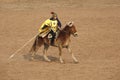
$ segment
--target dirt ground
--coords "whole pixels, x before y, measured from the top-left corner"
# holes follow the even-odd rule
[[[118,0],[0,0],[0,80],[120,80],[120,1]],[[60,64],[59,60],[58,59],[58,49],[53,47],[49,47],[51,48],[48,50],[48,55],[52,62],[46,62],[43,60],[42,53],[42,49],[44,48],[40,48],[35,57],[35,61],[31,61],[28,59],[29,55],[28,51],[31,47],[33,43],[33,41],[29,44],[16,55],[13,59],[9,60],[8,59],[10,55],[11,55],[18,49],[22,46],[30,39],[35,35],[36,35],[40,26],[42,22],[51,16],[50,13],[51,11],[55,11],[58,15],[62,23],[63,28],[66,23],[70,21],[74,21],[74,23],[77,29],[78,33],[79,36],[77,38],[73,37],[71,37],[71,46],[73,51],[79,62],[78,64],[73,63],[73,61],[70,54],[68,53],[66,49],[63,49],[63,57],[65,61],[65,64]]]

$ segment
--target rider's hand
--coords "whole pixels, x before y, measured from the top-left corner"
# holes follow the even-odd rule
[[[61,31],[63,29],[59,27],[57,28]]]

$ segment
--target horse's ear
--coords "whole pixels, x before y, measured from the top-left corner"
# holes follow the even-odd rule
[[[70,27],[72,27],[72,26],[74,22],[72,20],[70,23],[69,21],[67,25]]]

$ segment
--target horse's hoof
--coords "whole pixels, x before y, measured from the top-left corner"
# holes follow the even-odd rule
[[[28,60],[33,61],[34,61],[34,57],[32,57]]]
[[[51,60],[47,60],[47,62],[51,62]]]
[[[62,64],[66,64],[65,63],[63,60],[59,62]]]
[[[61,64],[65,64],[65,62],[60,62]]]
[[[46,60],[45,58],[45,61],[50,62],[52,61],[49,59]]]
[[[75,65],[76,64],[80,63],[78,61],[74,61]]]

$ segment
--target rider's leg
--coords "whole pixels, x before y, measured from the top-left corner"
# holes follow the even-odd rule
[[[50,33],[52,36],[50,39],[51,41],[51,45],[54,45],[54,41],[56,34],[56,33],[51,30]]]

